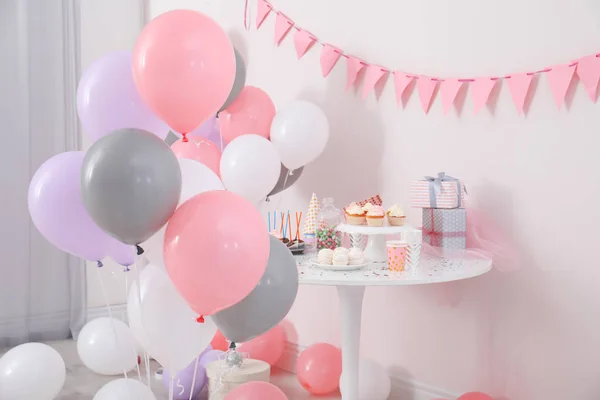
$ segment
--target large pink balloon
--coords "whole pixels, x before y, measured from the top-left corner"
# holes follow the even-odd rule
[[[297,376],[300,383],[308,392],[317,395],[322,395],[330,393],[334,391],[338,388],[342,370],[342,355],[340,349],[332,345],[325,343],[319,343],[311,346],[304,350],[298,358],[296,366]]]
[[[218,176],[220,176],[220,167],[221,153],[215,144],[206,139],[198,138],[191,138],[187,141],[181,139],[172,144],[171,148],[177,157],[189,159],[197,161],[207,166]]]
[[[261,215],[253,204],[236,194],[225,191],[212,191],[196,195],[181,205],[175,212],[167,225],[164,244],[164,256],[166,268],[175,286],[191,307],[201,315],[210,315],[233,305],[240,301],[254,289],[265,271],[270,251],[270,242],[266,226]]]
[[[132,69],[132,55],[128,50],[110,53],[95,61],[84,73],[79,83],[77,94],[77,109],[80,120],[85,131],[94,141],[116,130],[126,128],[136,128],[146,130],[164,139],[169,132],[169,128],[158,116],[154,115],[141,98],[133,82]]]
[[[33,222],[37,229],[51,244],[64,251],[91,261],[98,261],[106,256],[115,240],[109,236],[97,226],[87,212],[82,202],[81,187],[81,168],[85,154],[82,150],[58,154],[41,165],[32,178],[29,189],[28,198],[29,211]]]
[[[270,135],[270,127],[276,112],[275,107],[268,94],[258,88],[250,86],[245,86],[232,104],[219,114],[219,121],[222,135],[225,141],[229,142],[239,136],[246,134],[254,134],[262,136],[268,139]]]
[[[480,392],[470,392],[464,394],[457,399],[458,400],[494,400],[492,397],[484,393]]]
[[[285,348],[286,334],[282,324],[280,324],[263,334],[243,344],[239,347],[239,351],[243,353],[248,353],[249,358],[265,361],[271,365],[275,365],[283,354]]]
[[[224,400],[286,400],[288,399],[284,392],[276,386],[270,383],[261,381],[252,381],[239,386],[232,390],[225,396]]]
[[[183,134],[190,133],[204,121],[216,113],[226,100],[234,83],[236,67],[234,50],[227,35],[216,22],[207,16],[198,12],[189,10],[174,10],[162,14],[147,24],[137,40],[133,53],[133,75],[136,86],[141,96],[151,109],[176,131]]]

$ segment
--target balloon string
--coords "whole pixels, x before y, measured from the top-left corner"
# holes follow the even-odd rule
[[[133,350],[136,358],[136,366],[138,378],[141,383],[143,383],[140,369],[139,360],[139,354],[138,356],[137,351],[134,346]],[[125,274],[125,298],[127,298],[128,291],[129,285],[128,278],[128,274]],[[128,267],[125,271],[126,272],[130,271]]]
[[[138,245],[136,245],[136,249],[134,253],[134,268],[136,273],[135,276],[135,281],[137,286],[138,302],[140,309],[140,321],[143,328],[143,317],[141,311],[142,302],[141,293],[139,259],[139,255],[143,253],[143,249]],[[144,347],[144,364],[146,372],[146,376],[147,384],[151,391],[150,372],[150,363],[149,354]]]
[[[96,269],[99,280],[100,281],[101,289],[106,306],[110,321],[112,331],[116,341],[117,347],[119,347],[119,340],[117,335],[112,312],[112,309],[108,300],[107,294],[102,275],[100,269],[103,265],[101,261],[98,261],[98,266]],[[123,368],[123,372],[125,379],[128,379],[127,372],[125,368]]]
[[[192,399],[194,392],[196,380],[196,376],[197,374],[200,356],[200,354],[196,359],[193,376],[190,392],[189,396],[189,400],[193,400]]]
[[[250,29],[249,7],[249,0],[246,0],[245,2],[244,17],[244,26],[246,31],[249,31]]]
[[[169,387],[169,400],[173,400],[174,398],[174,376],[172,376],[170,380]]]
[[[221,153],[223,153],[224,147],[223,137],[222,133],[221,124],[219,123],[218,125],[220,141],[220,147]],[[217,120],[219,118],[219,114],[217,112],[216,116]]]

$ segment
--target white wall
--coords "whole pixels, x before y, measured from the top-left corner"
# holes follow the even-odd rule
[[[144,15],[143,0],[101,0],[81,0],[81,56],[82,72],[94,61],[109,52],[120,50],[132,50],[136,39],[143,26]],[[102,290],[101,282],[104,282],[106,288],[108,301],[112,304],[121,304],[126,302],[126,285],[128,280],[132,281],[133,277],[129,278],[119,266],[107,260],[104,267],[100,271],[100,279],[95,263],[87,263],[88,297],[88,307],[100,307],[106,305]],[[84,132],[84,148],[89,147],[90,141]]]
[[[407,183],[412,179],[443,170],[468,182],[475,204],[487,211],[520,244],[526,267],[517,273],[493,273],[479,279],[445,285],[463,296],[456,306],[438,306],[441,286],[368,289],[365,299],[362,352],[388,365],[394,374],[408,376],[454,392],[482,389],[499,398],[517,400],[598,399],[600,392],[597,382],[600,354],[600,304],[597,299],[600,264],[594,254],[598,238],[596,227],[600,224],[597,150],[600,146],[598,106],[589,101],[581,86],[575,89],[570,106],[557,110],[544,77],[537,82],[534,100],[526,117],[517,116],[506,85],[502,85],[493,113],[486,109],[473,117],[471,98],[467,97],[460,118],[454,111],[443,117],[439,99],[425,117],[415,92],[405,111],[397,108],[389,81],[378,103],[372,95],[364,102],[351,92],[345,92],[345,64],[342,60],[326,80],[320,74],[318,50],[314,49],[298,62],[290,36],[277,49],[273,44],[274,16],[258,31],[244,32],[242,19],[244,1],[152,0],[152,17],[170,9],[189,8],[205,11],[223,25],[248,62],[248,83],[265,89],[279,107],[296,98],[310,99],[324,107],[331,122],[332,139],[323,157],[307,168],[297,187],[272,202],[281,209],[305,210],[312,190],[321,196],[332,195],[340,206],[380,191],[386,202],[408,204]],[[556,1],[538,0],[477,1],[353,0],[275,1],[291,19],[323,39],[367,60],[393,68],[440,76],[501,74],[558,64],[600,50],[600,3],[589,0]],[[297,341],[304,345],[322,341],[340,343],[338,307],[334,289],[304,287],[290,316],[297,331]],[[418,221],[418,210],[411,210],[412,221]]]

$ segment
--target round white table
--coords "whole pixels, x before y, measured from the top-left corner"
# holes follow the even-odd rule
[[[492,264],[491,260],[481,259],[466,259],[422,258],[418,268],[414,271],[395,272],[388,269],[386,263],[372,263],[363,269],[354,271],[328,271],[320,269],[311,265],[309,256],[298,257],[299,265],[299,283],[307,285],[315,285],[336,286],[340,302],[342,330],[342,359],[344,375],[343,400],[358,400],[358,369],[362,307],[364,291],[367,286],[398,286],[440,283],[461,280],[476,277],[490,271]]]

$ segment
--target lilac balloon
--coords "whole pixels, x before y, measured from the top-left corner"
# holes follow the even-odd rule
[[[220,136],[220,131],[218,119],[214,116],[206,121],[192,132],[187,135],[190,137],[201,137],[205,138],[209,140],[218,146],[220,146],[221,141]]]
[[[137,128],[151,132],[163,139],[167,136],[169,129],[167,125],[151,112],[138,93],[133,80],[132,69],[132,56],[130,52],[120,51],[107,54],[94,62],[84,73],[79,83],[77,94],[77,104],[78,114],[84,129],[94,141],[116,130],[124,128]]]
[[[196,359],[190,365],[183,370],[177,373],[174,378],[174,400],[188,400],[190,397],[190,390],[193,394],[192,398],[197,395],[202,389],[206,383],[206,371],[205,366],[198,361],[198,364],[196,372],[196,379],[192,388],[192,386],[194,375],[194,371],[196,368]],[[171,373],[165,369],[163,373],[163,384],[168,390],[171,380]],[[212,347],[209,345],[199,356],[200,359],[207,353],[212,352]]]
[[[200,357],[200,363],[206,367],[207,366],[212,362],[219,360],[221,356],[225,354],[226,353],[220,350],[211,350]]]
[[[33,222],[37,229],[51,244],[64,251],[91,261],[98,261],[106,256],[112,239],[96,225],[87,212],[82,202],[80,173],[85,153],[81,151],[60,153],[51,158],[41,165],[34,175],[29,186],[28,201],[29,211]]]
[[[108,256],[118,264],[125,267],[131,266],[134,263],[135,259],[136,248],[133,246],[127,245],[120,242],[115,239],[114,238],[108,251]]]

